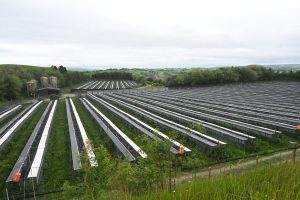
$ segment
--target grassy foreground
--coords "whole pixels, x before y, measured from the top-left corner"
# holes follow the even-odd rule
[[[118,199],[127,195],[127,199],[145,199],[149,200],[164,199],[217,199],[215,200],[233,199],[300,199],[300,177],[299,173],[300,167],[300,163],[295,164],[283,164],[278,166],[268,167],[264,167],[244,173],[223,176],[219,176],[209,179],[208,178],[196,179],[190,183],[187,183],[177,186],[176,190],[170,192],[167,190],[154,193],[151,193],[137,197],[126,194],[116,197]]]
[[[187,200],[192,199],[211,200],[238,199],[265,200],[274,199],[295,200],[300,199],[300,176],[299,174],[300,166],[299,162],[295,164],[287,163],[274,166],[263,166],[243,173],[239,172],[233,173],[230,175],[222,175],[210,178],[199,178],[195,179],[191,182],[177,185],[175,190],[170,191],[166,189],[166,190],[154,192],[149,191],[149,193],[142,193],[138,196],[127,193],[119,193],[115,191],[107,193],[101,193],[101,196],[97,196],[93,199],[110,199],[143,200]],[[66,191],[61,193],[40,196],[39,199],[47,200],[50,199],[70,199]]]

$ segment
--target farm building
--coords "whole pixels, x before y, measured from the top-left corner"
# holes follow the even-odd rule
[[[51,95],[59,95],[60,93],[60,88],[58,88],[58,82],[57,77],[52,76],[48,77],[50,78],[43,76],[40,78],[41,82],[41,88],[38,89],[36,93],[37,95],[37,97],[47,98],[48,97]]]
[[[32,80],[30,81],[29,81],[26,83],[28,96],[33,96],[35,93],[37,89],[37,82],[36,80]]]
[[[45,98],[50,96],[51,95],[59,95],[60,93],[60,88],[48,87],[44,88],[42,88],[38,89],[36,93],[38,98],[39,97]]]

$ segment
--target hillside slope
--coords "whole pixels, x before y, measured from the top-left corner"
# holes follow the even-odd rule
[[[153,199],[212,199],[216,200],[233,199],[283,199],[287,200],[291,199],[295,200],[300,198],[300,177],[299,173],[300,167],[300,163],[292,164],[289,163],[271,167],[269,166],[262,167],[245,173],[239,173],[232,175],[218,176],[210,179],[206,178],[202,179],[196,179],[190,183],[183,184],[178,186],[174,192],[164,191],[138,197],[130,197],[127,199],[145,199],[149,200]]]

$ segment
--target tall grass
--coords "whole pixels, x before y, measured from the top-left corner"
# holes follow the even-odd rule
[[[282,199],[286,200],[293,199],[300,199],[300,166],[298,162],[297,164],[286,164],[270,167],[265,167],[245,173],[233,174],[224,176],[220,176],[209,179],[208,178],[194,179],[191,183],[187,183],[177,186],[175,190],[170,191],[166,190],[153,193],[145,194],[138,196],[132,196],[129,194],[124,194],[120,195],[120,198],[135,200],[136,199],[146,200],[169,199],[212,199],[216,200],[233,199]]]
[[[129,193],[120,193],[115,190],[110,192],[103,193],[99,196],[96,196],[95,199],[108,199],[147,200],[199,200],[197,199],[206,200],[238,200],[242,199],[257,200],[267,200],[271,199],[288,200],[295,200],[300,199],[300,177],[299,173],[300,169],[300,164],[299,162],[295,164],[283,164],[275,166],[265,165],[245,172],[236,171],[229,175],[222,175],[211,178],[195,178],[192,182],[176,185],[175,190],[164,190],[155,192],[151,191],[137,195],[132,195]],[[59,194],[52,194],[39,197],[39,199],[65,199]]]

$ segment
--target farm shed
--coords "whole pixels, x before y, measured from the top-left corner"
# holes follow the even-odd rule
[[[46,98],[50,96],[51,95],[59,95],[60,93],[60,88],[47,87],[45,88],[41,88],[37,90],[37,97],[41,97]]]

